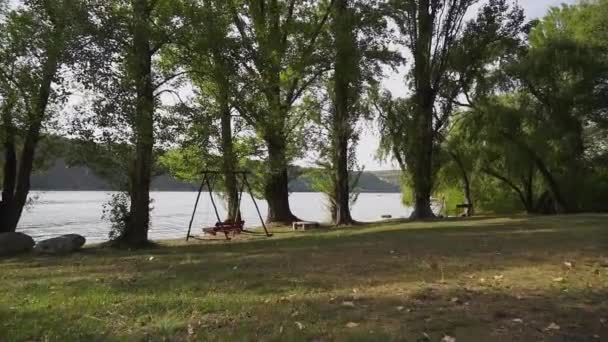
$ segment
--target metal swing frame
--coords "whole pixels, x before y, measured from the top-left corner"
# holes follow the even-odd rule
[[[221,233],[225,234],[227,240],[230,240],[229,234],[252,233],[256,233],[243,228],[245,223],[240,216],[240,210],[242,198],[244,190],[247,190],[253,202],[266,236],[269,237],[273,235],[269,232],[263,219],[249,183],[247,176],[250,173],[246,171],[233,171],[229,173],[235,175],[238,182],[240,176],[240,185],[237,196],[237,204],[235,216],[238,216],[235,222],[223,221],[220,217],[216,203],[213,194],[213,188],[212,186],[214,178],[225,172],[210,170],[202,171],[203,177],[198,192],[191,218],[189,224],[186,242],[191,238],[197,238],[191,234],[192,227],[202,192],[206,185],[209,193],[211,203],[213,207],[217,222],[213,227],[202,228],[204,233],[214,235]]]

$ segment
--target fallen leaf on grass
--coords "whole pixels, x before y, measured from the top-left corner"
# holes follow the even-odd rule
[[[347,328],[354,328],[359,326],[359,323],[352,322],[348,322],[346,325]]]
[[[456,338],[453,337],[448,335],[446,335],[442,338],[441,342],[456,342]]]
[[[516,318],[512,320],[512,322],[521,324],[523,323],[523,319],[519,318]]]
[[[342,301],[342,306],[349,307],[355,307],[355,306],[354,302],[350,301],[344,301],[343,303]]]
[[[280,334],[282,334],[284,330],[284,327],[282,326],[280,326],[279,331]]]
[[[295,323],[296,327],[300,330],[302,330],[306,327],[300,322],[296,321]]]
[[[494,280],[498,281],[503,279],[504,277],[504,275],[496,275],[492,278],[494,278]]]
[[[554,280],[552,281],[557,282],[564,282],[564,278],[562,277],[557,277],[552,279]]]
[[[404,306],[398,306],[396,307],[397,311],[403,311],[404,310]]]
[[[152,261],[156,258],[154,256],[150,256],[148,260],[151,261]]]
[[[549,326],[545,328],[545,331],[555,331],[560,330],[560,326],[553,322],[549,325]]]
[[[452,298],[451,298],[450,302],[458,304],[462,302],[461,301],[458,297],[454,297]]]

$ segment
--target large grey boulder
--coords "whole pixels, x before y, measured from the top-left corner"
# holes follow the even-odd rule
[[[7,233],[0,233],[0,256],[10,256],[31,251],[35,244],[33,238],[23,233],[17,232],[9,232]]]
[[[85,244],[86,240],[83,236],[76,234],[68,234],[57,237],[44,240],[38,242],[33,250],[39,253],[56,254],[66,254],[74,252],[78,250]]]

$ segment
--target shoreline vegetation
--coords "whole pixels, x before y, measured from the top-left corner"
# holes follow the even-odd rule
[[[425,222],[396,222],[301,232],[277,230],[272,238],[251,237],[229,241],[159,241],[156,248],[128,251],[87,246],[81,252],[63,257],[25,256],[1,260],[0,274],[3,290],[0,294],[0,329],[5,340],[169,340],[173,341],[212,340],[339,340],[385,341],[389,340],[438,341],[446,336],[462,341],[517,340],[521,341],[540,340],[598,341],[608,339],[608,216],[603,213],[563,216],[521,216],[440,220]]]

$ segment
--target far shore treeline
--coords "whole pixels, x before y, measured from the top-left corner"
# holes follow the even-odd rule
[[[296,185],[324,193],[334,225],[354,225],[350,209],[360,192],[375,186],[402,191],[403,203],[413,208],[411,219],[430,219],[440,215],[468,215],[492,213],[564,214],[608,210],[608,0],[583,1],[550,9],[543,18],[530,20],[515,0],[23,0],[0,0],[0,124],[2,197],[0,203],[0,232],[16,232],[30,193],[42,181],[52,184],[57,164],[92,172],[91,180],[118,190],[110,199],[113,244],[137,248],[148,244],[153,179],[175,179],[190,185],[201,182],[201,170],[219,170],[216,189],[224,193],[230,223],[239,221],[238,195],[241,185],[234,170],[248,170],[254,194],[268,202],[267,223],[287,224],[301,219],[292,214],[288,197]],[[363,131],[381,137],[376,156],[400,168],[391,174],[371,174],[355,157]],[[401,74],[400,87],[387,87],[387,79]],[[442,212],[433,212],[435,201],[441,201]],[[298,168],[304,160],[315,167]]]
[[[43,191],[118,191],[122,190],[97,175],[94,170],[84,166],[68,166],[64,160],[58,158],[50,166],[32,175],[31,181],[32,190]],[[401,189],[399,183],[399,177],[400,171],[363,171],[355,189],[359,193],[399,193]],[[154,178],[151,183],[151,191],[198,191],[201,182],[189,182],[177,179],[168,173],[162,173]],[[289,192],[317,192],[312,185],[313,179],[307,174],[316,171],[310,168],[291,167],[290,172]]]

